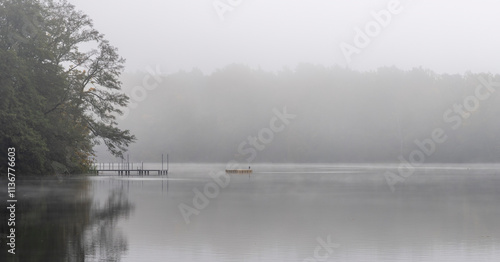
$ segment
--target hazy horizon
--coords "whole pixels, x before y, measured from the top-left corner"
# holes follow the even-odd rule
[[[130,104],[118,119],[119,124],[137,136],[138,140],[128,148],[132,161],[157,161],[160,155],[170,153],[172,162],[225,162],[233,160],[241,163],[250,162],[341,163],[353,162],[360,163],[400,162],[400,156],[408,160],[415,150],[426,152],[424,163],[496,162],[500,155],[500,146],[495,139],[495,135],[500,128],[500,123],[491,120],[500,110],[499,98],[491,87],[497,87],[500,82],[500,75],[476,74],[452,75],[440,74],[421,68],[406,71],[391,67],[381,68],[371,72],[361,72],[339,67],[324,67],[319,65],[303,64],[291,70],[286,70],[275,73],[253,69],[243,65],[234,64],[207,76],[198,70],[158,76],[154,71],[122,74],[123,90],[130,98]],[[97,148],[99,161],[112,160],[102,146]],[[428,143],[432,138],[434,146]]]

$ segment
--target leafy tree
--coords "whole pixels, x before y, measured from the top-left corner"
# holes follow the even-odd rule
[[[121,84],[119,77],[123,69],[124,59],[118,55],[117,50],[93,26],[91,19],[66,1],[42,0],[0,0],[0,142],[1,154],[5,156],[7,147],[16,146],[19,164],[23,171],[42,174],[60,169],[70,172],[82,172],[89,167],[94,145],[103,142],[114,156],[122,157],[128,145],[136,139],[128,130],[122,130],[117,127],[116,116],[122,113],[119,108],[128,104],[128,97],[120,92]]]

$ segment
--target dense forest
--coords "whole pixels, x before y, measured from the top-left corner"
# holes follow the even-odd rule
[[[9,165],[19,173],[28,174],[77,173],[86,172],[91,165],[95,145],[101,143],[114,155],[119,157],[134,138],[128,131],[119,129],[115,120],[121,113],[119,108],[127,105],[128,97],[120,92],[121,84],[119,77],[123,69],[124,59],[119,56],[116,49],[93,26],[92,20],[65,1],[38,0],[0,0],[0,148],[0,172],[7,172],[7,152],[15,152],[15,156],[10,156]]]
[[[422,68],[405,71],[389,67],[370,72],[359,72],[344,68],[302,64],[293,69],[287,69],[277,72],[267,72],[242,65],[232,65],[208,75],[196,70],[159,76],[149,72],[125,73],[122,78],[124,90],[130,97],[132,106],[124,119],[118,120],[121,125],[136,134],[139,142],[132,145],[129,152],[131,158],[137,161],[159,161],[161,153],[169,153],[173,162],[226,162],[230,160],[260,162],[311,162],[334,163],[357,162],[399,162],[400,155],[407,159],[412,150],[419,149],[415,142],[431,138],[434,129],[441,128],[447,138],[445,142],[437,145],[434,153],[424,160],[429,163],[496,162],[500,159],[500,141],[497,137],[500,130],[500,121],[495,121],[500,112],[500,95],[493,90],[499,86],[500,79],[498,75],[468,73],[461,75],[438,74]],[[287,113],[297,115],[284,130],[274,134],[273,140],[267,144],[257,141],[264,149],[254,147],[256,154],[254,159],[248,150],[252,147],[248,137],[257,137],[262,129],[269,128],[271,119],[275,116],[273,109],[281,111],[286,107]],[[99,154],[103,160],[114,160],[105,154]],[[478,94],[482,99],[474,99]]]

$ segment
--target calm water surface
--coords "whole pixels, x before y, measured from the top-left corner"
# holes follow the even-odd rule
[[[195,188],[202,192],[207,184],[214,185],[209,172],[225,169],[223,165],[171,165],[169,176],[129,177],[107,176],[65,179],[18,181],[18,195],[17,260],[11,261],[326,261],[400,261],[497,261],[500,257],[500,175],[498,166],[454,166],[450,168],[439,166],[422,167],[391,191],[383,175],[386,170],[395,170],[395,167],[342,165],[253,165],[254,173],[250,175],[232,174],[227,188],[210,188],[213,198],[208,198],[208,203],[197,198],[197,203],[206,206],[190,216],[187,224],[179,208],[181,203],[194,209]],[[2,249],[5,257],[5,225],[2,225]],[[325,241],[335,243],[326,251],[320,243]],[[1,187],[2,200],[5,204],[6,188]]]

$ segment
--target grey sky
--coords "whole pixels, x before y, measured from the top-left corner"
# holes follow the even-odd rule
[[[181,69],[188,70],[196,67],[207,73],[232,63],[239,63],[268,70],[279,70],[285,66],[292,68],[298,63],[303,62],[326,65],[346,66],[347,62],[339,46],[343,42],[354,46],[355,28],[363,29],[371,21],[375,21],[371,13],[386,9],[390,0],[335,1],[319,0],[241,0],[241,4],[234,6],[232,11],[226,12],[222,22],[213,5],[214,0],[143,0],[139,1],[109,0],[68,0],[94,20],[96,28],[120,50],[120,54],[127,59],[126,71],[143,70],[148,66],[160,65],[164,72],[174,72]],[[351,56],[352,60],[348,67],[359,70],[369,70],[384,66],[396,66],[403,69],[421,66],[442,73],[462,73],[466,71],[500,73],[500,37],[498,33],[500,1],[491,0],[470,1],[462,0],[445,0],[441,1],[423,0],[416,1],[400,0],[400,4],[403,9],[399,14],[393,14],[390,23],[385,27],[381,27],[380,33],[370,39],[370,44]],[[236,2],[239,0],[220,0],[221,3]]]

